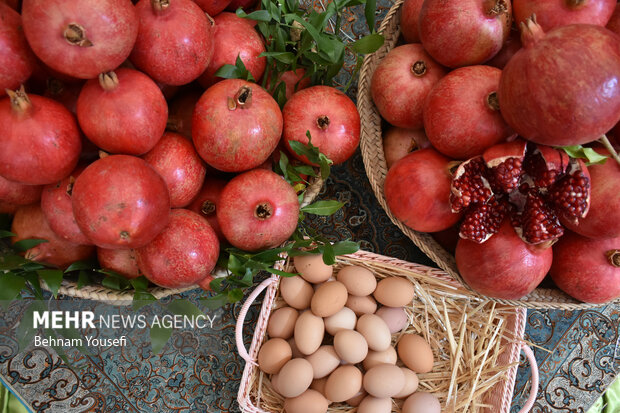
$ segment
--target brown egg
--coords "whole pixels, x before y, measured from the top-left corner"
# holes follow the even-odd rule
[[[405,377],[405,384],[399,393],[398,393],[392,397],[398,399],[403,399],[407,397],[417,390],[419,384],[419,380],[415,372],[407,368],[401,367],[401,369]]]
[[[441,405],[438,399],[433,395],[429,393],[419,392],[414,392],[404,403],[402,409],[402,413],[441,413]]]
[[[271,376],[270,381],[273,388],[277,393],[281,394],[278,385],[278,379],[279,375],[277,374],[275,374]]]
[[[301,310],[308,308],[310,304],[314,291],[310,283],[309,283],[300,277],[283,277],[280,282],[280,293],[285,302],[290,306],[296,309]]]
[[[377,310],[376,315],[382,318],[389,328],[391,335],[401,331],[407,327],[409,323],[409,319],[407,313],[403,307],[391,307],[383,306]]]
[[[314,353],[306,357],[313,367],[314,379],[322,378],[327,376],[340,365],[341,358],[338,355],[332,345],[323,345]]]
[[[322,318],[316,316],[310,311],[304,311],[298,318],[295,326],[294,333],[295,342],[298,349],[303,355],[309,355],[315,352],[320,346],[323,340],[324,334],[324,323]]]
[[[284,399],[284,409],[286,413],[326,413],[328,408],[329,404],[325,397],[319,392],[315,390],[309,389],[297,397]]]
[[[346,307],[350,308],[358,316],[368,313],[371,314],[375,313],[377,308],[377,304],[375,300],[372,296],[359,297],[357,296],[349,295],[346,303]]]
[[[358,368],[352,365],[344,365],[337,368],[328,378],[325,389],[326,393],[326,398],[334,402],[342,402],[351,398],[357,394],[362,389],[362,373]]]
[[[348,296],[346,287],[341,283],[337,281],[332,281],[323,284],[317,289],[312,298],[311,303],[312,312],[319,317],[328,317],[334,315],[344,307]]]
[[[333,273],[333,267],[324,263],[322,254],[311,254],[313,255],[297,256],[293,257],[295,268],[304,280],[314,284],[323,282],[329,279]]]
[[[369,349],[376,351],[384,351],[391,347],[391,336],[389,328],[382,318],[374,314],[364,314],[357,320],[356,330],[362,334],[367,341]]]
[[[308,361],[302,358],[297,358],[289,361],[281,368],[278,374],[277,385],[280,394],[286,398],[290,398],[299,396],[308,389],[312,381],[312,367]]]
[[[391,345],[387,350],[379,352],[373,351],[369,351],[367,356],[363,362],[363,366],[366,371],[370,370],[373,367],[380,364],[390,364],[395,365],[397,360],[397,355],[396,350]]]
[[[357,322],[357,318],[355,314],[351,309],[347,307],[343,307],[340,311],[333,315],[324,319],[325,327],[326,331],[333,336],[339,331],[345,329],[353,330],[355,327]]]
[[[299,351],[299,350],[296,345],[294,337],[292,337],[287,341],[291,348],[292,352],[292,358],[301,358],[305,357],[305,355]]]
[[[324,397],[325,395],[325,387],[328,377],[324,377],[320,379],[314,379],[311,384],[310,388],[315,390],[322,394]]]
[[[378,282],[378,283],[374,293],[374,296],[377,301],[382,304],[389,307],[403,307],[411,304],[415,294],[414,286],[410,281],[405,278],[399,277],[388,277]]]
[[[346,287],[349,294],[356,296],[366,296],[372,294],[377,285],[376,276],[369,270],[360,266],[348,266],[341,269],[336,276],[337,280],[343,283]]]
[[[367,392],[362,388],[356,395],[346,401],[347,404],[354,407],[358,406],[361,402],[367,395]]]
[[[282,366],[292,359],[292,351],[290,346],[284,339],[278,338],[274,338],[265,342],[260,349],[258,356],[258,362],[260,370],[268,374],[274,374],[278,373]]]
[[[405,334],[400,339],[397,346],[398,352],[398,356],[405,365],[416,373],[427,373],[431,371],[433,367],[434,358],[431,347],[421,336],[414,334]]]
[[[299,314],[297,310],[291,307],[283,307],[276,310],[271,314],[267,328],[267,332],[270,338],[281,338],[286,340],[292,337],[296,320],[297,320]]]
[[[368,353],[368,346],[365,339],[359,332],[352,330],[340,330],[334,337],[334,347],[336,352],[341,359],[348,363],[355,364],[364,360]]]
[[[357,413],[391,413],[392,409],[392,400],[389,398],[376,398],[369,395],[364,398],[361,402],[358,407]]]
[[[378,398],[390,398],[402,390],[405,383],[405,378],[403,373],[399,367],[389,364],[382,364],[373,367],[364,374],[363,381],[363,388],[371,395]]]

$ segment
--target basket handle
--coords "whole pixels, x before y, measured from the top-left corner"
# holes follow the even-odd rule
[[[240,311],[236,325],[235,331],[236,343],[239,355],[248,363],[257,367],[257,363],[249,355],[243,341],[243,326],[248,312],[251,306],[260,294],[271,285],[278,281],[277,277],[272,277],[265,280],[252,291],[243,305]]]
[[[528,398],[524,405],[518,413],[525,413],[529,412],[532,408],[535,402],[537,394],[539,383],[539,374],[537,362],[534,353],[528,345],[523,344],[521,349],[525,354],[528,360],[530,365],[531,375],[531,384],[530,393]]]

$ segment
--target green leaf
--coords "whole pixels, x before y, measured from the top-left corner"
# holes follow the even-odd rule
[[[130,280],[131,285],[133,286],[136,291],[146,291],[149,285],[149,281],[143,276],[141,276]]]
[[[230,255],[228,263],[228,270],[234,274],[239,276],[245,273],[244,268],[242,262],[237,255],[231,254]]]
[[[166,307],[175,314],[183,316],[193,317],[200,316],[204,316],[204,312],[198,308],[195,304],[185,299],[175,299]]]
[[[35,298],[42,300],[44,299],[40,279],[36,271],[28,271],[22,274],[22,275],[32,287]]]
[[[266,263],[272,263],[284,259],[280,255],[281,253],[286,252],[291,248],[288,247],[281,247],[279,248],[275,248],[268,250],[263,251],[253,255],[252,259],[256,261],[260,261]]]
[[[9,301],[15,299],[25,286],[26,280],[22,277],[16,275],[12,273],[7,273],[3,274],[0,274],[0,301]]]
[[[235,303],[240,301],[243,297],[243,291],[238,288],[228,291],[227,299],[229,303]]]
[[[96,260],[85,260],[81,261],[77,261],[71,264],[65,271],[65,273],[68,273],[73,271],[84,270],[91,270],[95,268],[97,268],[97,264],[98,264]]]
[[[5,230],[0,230],[0,238],[7,238],[16,236],[17,235],[9,231]]]
[[[368,54],[372,53],[376,51],[383,45],[384,41],[384,37],[377,33],[375,33],[365,36],[349,45],[356,52],[362,54]]]
[[[292,277],[300,275],[297,273],[293,273],[287,272],[270,267],[271,268],[267,268],[266,271],[270,272],[270,273],[284,277]]]
[[[219,293],[208,297],[201,298],[200,301],[209,309],[217,309],[227,304],[228,302],[227,295],[223,293]]]
[[[226,64],[222,66],[215,72],[215,76],[227,79],[231,79],[242,78],[243,76],[239,73],[238,68],[234,65]]]
[[[154,354],[160,354],[166,344],[169,340],[172,334],[172,328],[161,327],[156,325],[151,327],[150,331],[150,335],[152,348]]]
[[[352,254],[356,252],[360,249],[360,245],[358,242],[350,241],[340,241],[333,244],[332,247],[335,255],[337,256],[349,254]]]
[[[24,239],[13,244],[13,247],[16,251],[20,252],[24,252],[34,247],[43,243],[49,242],[48,240],[38,239]]]
[[[220,293],[222,292],[224,288],[222,284],[227,280],[224,278],[215,278],[215,279],[211,281],[209,285],[211,290],[216,293]]]
[[[335,252],[331,243],[328,242],[323,245],[323,262],[327,265],[333,265],[335,262]]]
[[[238,17],[244,18],[253,20],[261,22],[269,22],[273,19],[270,14],[267,10],[259,10],[252,12],[248,14],[241,8],[235,10]]]
[[[375,20],[376,4],[376,0],[366,0],[365,9],[365,16],[366,22],[370,32],[373,33],[375,30]]]
[[[132,308],[136,311],[143,307],[148,305],[154,302],[157,302],[157,299],[150,293],[146,291],[138,290],[134,292],[132,304]]]
[[[82,269],[79,273],[78,277],[77,288],[78,290],[85,286],[90,284],[90,282],[91,282],[89,273],[83,270]]]
[[[288,64],[292,64],[295,60],[295,56],[293,53],[287,52],[263,52],[258,56],[261,57],[271,57],[281,62]]]
[[[5,255],[0,255],[0,271],[4,271],[8,270],[8,271],[20,269],[22,265],[30,263],[29,261],[22,257],[18,255],[12,254]]]
[[[302,208],[301,209],[303,212],[318,215],[325,216],[329,216],[333,214],[344,206],[344,204],[338,201],[332,200],[321,200],[313,203]]]
[[[123,278],[112,274],[108,274],[101,282],[103,286],[112,289],[120,291],[129,289],[131,285],[129,280]],[[99,271],[102,272],[104,271]]]
[[[584,147],[580,145],[573,146],[569,146],[561,147],[570,157],[574,158],[578,158],[585,159],[587,165],[598,164],[604,164],[608,158],[605,156],[600,154],[592,148]]]
[[[63,279],[63,270],[54,270],[51,269],[47,270],[40,270],[36,272],[42,280],[45,281],[48,287],[52,293],[55,298],[56,298]]]

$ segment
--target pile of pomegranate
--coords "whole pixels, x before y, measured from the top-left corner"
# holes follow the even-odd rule
[[[466,0],[450,2],[438,0],[404,0],[401,11],[401,27],[404,41],[391,50],[379,64],[371,79],[371,97],[388,126],[384,132],[384,150],[388,171],[383,192],[393,215],[413,230],[432,233],[445,248],[454,252],[459,273],[471,288],[486,296],[502,299],[520,299],[533,291],[548,275],[561,290],[578,300],[600,304],[620,297],[620,158],[617,153],[620,124],[620,4],[613,0]]]
[[[28,0],[21,2],[0,0],[0,125],[0,213],[12,215],[13,242],[29,238],[48,240],[25,252],[27,258],[61,268],[96,255],[101,266],[131,279],[143,275],[159,287],[174,288],[197,285],[207,289],[221,249],[228,245],[251,253],[276,247],[288,240],[298,226],[301,199],[295,188],[272,170],[293,140],[307,144],[309,130],[315,146],[336,164],[350,158],[359,143],[360,121],[356,106],[345,94],[330,86],[312,86],[302,67],[283,75],[289,98],[283,109],[261,85],[266,66],[265,39],[256,31],[253,21],[236,16],[236,7],[254,8],[256,1],[202,0]],[[216,72],[224,65],[234,65],[239,57],[257,82],[217,77]],[[291,151],[290,157],[314,166],[307,158]]]

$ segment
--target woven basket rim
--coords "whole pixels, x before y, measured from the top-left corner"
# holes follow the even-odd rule
[[[361,118],[361,137],[360,144],[365,171],[377,200],[391,220],[407,237],[442,269],[449,274],[471,292],[472,296],[481,297],[503,304],[536,309],[552,309],[575,310],[594,308],[607,304],[599,304],[583,303],[574,299],[558,289],[550,288],[538,288],[528,295],[518,300],[498,299],[481,295],[470,288],[460,275],[456,267],[454,256],[448,252],[428,234],[415,231],[408,227],[391,213],[383,192],[384,183],[387,172],[387,167],[383,149],[382,126],[382,119],[371,98],[371,79],[376,67],[389,51],[395,47],[400,34],[400,9],[404,0],[396,0],[382,22],[379,31],[386,38],[383,46],[376,52],[365,57],[360,74],[358,90],[357,103]],[[620,303],[619,298],[612,303]]]

